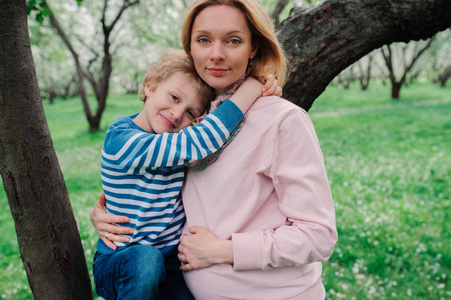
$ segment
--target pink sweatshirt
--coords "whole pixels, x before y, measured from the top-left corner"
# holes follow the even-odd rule
[[[240,133],[222,153],[218,160],[202,172],[188,171],[182,194],[187,219],[184,232],[187,233],[187,228],[194,225],[204,226],[221,239],[231,239],[233,244],[234,264],[216,264],[209,268],[184,273],[188,287],[196,299],[284,299],[325,299],[325,291],[321,279],[321,261],[326,261],[332,253],[337,239],[334,207],[321,150],[312,123],[304,110],[285,100],[273,96],[258,99],[246,114],[246,122]]]

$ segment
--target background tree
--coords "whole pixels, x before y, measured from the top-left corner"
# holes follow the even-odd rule
[[[345,89],[349,89],[351,84],[356,80],[356,78],[354,70],[356,66],[354,63],[353,65],[352,65],[348,67],[339,74],[336,78],[337,78],[336,82],[340,85],[342,85]]]
[[[290,0],[278,0],[273,12],[272,17],[274,21],[274,26],[277,28],[279,26],[280,20],[280,15],[287,5],[289,1]]]
[[[112,92],[121,93],[136,93],[139,89],[148,67],[160,54],[163,49],[168,48],[182,48],[180,36],[181,28],[179,24],[185,6],[181,0],[167,0],[165,1],[143,1],[131,11],[123,17],[120,31],[115,39],[117,47],[114,64],[114,69],[112,75],[112,85],[116,89]],[[148,22],[142,20],[158,20],[158,22]]]
[[[447,81],[451,76],[451,65],[448,65],[444,70],[443,72],[439,74],[438,79],[439,82],[441,87],[445,87]]]
[[[366,90],[368,88],[371,78],[372,74],[371,74],[373,63],[373,58],[374,56],[372,52],[361,59],[357,62],[358,74],[357,78],[358,77],[360,84],[362,90]],[[366,64],[366,69],[365,67]]]
[[[272,11],[271,16],[273,20],[274,26],[276,28],[278,28],[281,19],[285,19],[288,15],[290,10],[294,7],[303,7],[307,8],[320,2],[323,0],[304,0],[306,1],[300,0],[295,1],[293,0],[263,0],[262,3],[268,12]]]
[[[387,45],[381,48],[381,53],[383,57],[389,74],[389,78],[391,83],[392,89],[391,95],[392,99],[399,99],[400,91],[401,88],[406,82],[407,77],[412,70],[415,64],[424,52],[432,45],[433,39],[430,39],[428,42],[421,46],[417,43],[410,43],[412,49],[412,53],[408,53],[409,48],[409,44],[393,45]],[[399,49],[398,62],[400,62],[397,67],[402,68],[401,75],[399,79],[396,78],[396,66],[395,68],[393,49],[397,45]]]
[[[427,61],[427,65],[421,67],[429,71],[426,74],[429,79],[433,82],[438,83],[443,87],[445,86],[446,82],[451,75],[451,28],[443,32],[438,33],[435,37],[434,43],[432,45],[420,62]]]
[[[32,292],[35,299],[92,299],[92,288],[81,241],[63,177],[55,152],[46,121],[39,92],[28,33],[26,3],[22,0],[0,0],[0,155],[0,172],[15,224],[21,256]]]
[[[41,97],[48,98],[51,103],[55,96],[64,98],[78,96],[77,82],[74,71],[74,63],[60,38],[57,39],[51,28],[48,28],[31,19],[28,26],[30,33],[30,38],[36,69],[38,76],[38,81],[41,93]]]
[[[104,111],[109,90],[110,78],[113,67],[113,57],[111,49],[111,39],[113,30],[124,12],[128,8],[139,3],[139,0],[129,1],[131,0],[123,0],[121,5],[118,9],[116,13],[110,13],[109,0],[104,0],[102,10],[100,21],[103,36],[102,47],[102,51],[97,51],[95,47],[88,46],[92,55],[85,66],[83,68],[79,53],[73,45],[69,37],[58,21],[54,14],[49,14],[49,20],[69,50],[73,57],[75,63],[78,80],[78,88],[80,97],[83,103],[83,108],[89,124],[91,133],[99,129],[101,117]],[[84,82],[85,78],[90,84],[94,92],[97,102],[97,109],[95,114],[92,112]],[[44,7],[49,8],[48,3],[44,1]],[[97,70],[92,70],[97,66]]]
[[[360,1],[356,0],[329,0],[306,11],[299,9],[293,9],[288,19],[281,22],[278,32],[278,36],[286,51],[291,68],[287,83],[284,88],[284,97],[307,110],[333,79],[337,75],[348,66],[373,50],[394,42],[404,42],[429,38],[438,32],[451,26],[451,7],[448,0],[425,0],[419,1],[401,0],[397,1],[381,0]]]

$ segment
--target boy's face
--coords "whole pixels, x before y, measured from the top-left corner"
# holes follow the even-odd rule
[[[144,92],[147,99],[139,116],[141,121],[138,125],[145,130],[156,134],[160,134],[164,132],[175,133],[191,125],[191,121],[201,115],[205,109],[199,92],[192,83],[193,74],[181,72],[176,72],[159,83],[155,89],[151,91],[146,83]]]

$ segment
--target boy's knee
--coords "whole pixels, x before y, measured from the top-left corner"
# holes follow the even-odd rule
[[[160,251],[154,247],[146,245],[138,245],[130,247],[128,249],[122,251],[127,251],[127,258],[122,270],[132,275],[136,280],[151,281],[155,280],[159,282],[165,279],[165,275],[164,258]]]

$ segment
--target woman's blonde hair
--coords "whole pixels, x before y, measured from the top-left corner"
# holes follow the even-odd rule
[[[169,48],[164,51],[158,60],[157,60],[151,64],[144,78],[142,86],[139,92],[141,94],[139,98],[145,102],[146,98],[144,91],[146,84],[150,90],[154,90],[161,82],[177,72],[183,72],[192,75],[192,80],[185,84],[193,84],[200,94],[202,102],[205,108],[208,108],[215,95],[214,90],[199,77],[196,71],[192,57],[188,56],[183,50],[178,50]]]
[[[185,52],[189,55],[191,54],[191,37],[193,24],[195,19],[200,12],[207,7],[217,5],[227,5],[239,9],[245,16],[252,35],[252,40],[253,46],[258,46],[258,50],[256,55],[250,64],[247,73],[248,75],[255,77],[261,81],[263,76],[273,74],[277,79],[280,86],[284,84],[287,70],[285,55],[278,41],[268,15],[256,0],[194,0],[188,8],[182,28],[182,41]]]

